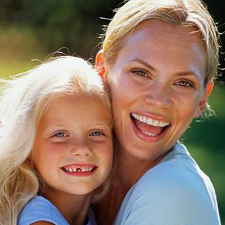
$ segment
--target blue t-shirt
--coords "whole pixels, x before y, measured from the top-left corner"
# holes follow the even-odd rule
[[[69,225],[69,224],[59,211],[50,201],[45,198],[41,196],[36,196],[28,202],[23,209],[20,215],[19,216],[17,225],[29,225],[32,223],[40,221],[46,221],[54,224],[55,225]],[[91,209],[88,212],[88,217],[89,221],[85,224],[88,225],[96,225],[94,215]]]
[[[114,222],[114,225],[219,225],[220,221],[216,197],[213,186],[210,180],[200,169],[196,163],[192,158],[184,146],[180,144],[176,144],[173,149],[162,161],[145,173],[129,191],[126,195],[121,207]]]

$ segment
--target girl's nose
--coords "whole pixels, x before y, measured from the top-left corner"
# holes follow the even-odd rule
[[[89,143],[83,142],[77,142],[75,143],[74,143],[71,149],[71,152],[74,156],[79,157],[86,157],[91,155],[92,154],[91,147],[87,144]]]

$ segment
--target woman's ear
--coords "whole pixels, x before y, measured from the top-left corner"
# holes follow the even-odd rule
[[[101,50],[97,53],[95,61],[95,66],[96,70],[101,77],[104,78],[105,72],[105,65],[104,58],[104,54],[103,50]]]
[[[207,99],[209,97],[214,87],[214,83],[213,80],[210,80],[207,85],[206,90]]]
[[[209,97],[213,89],[214,85],[214,84],[213,80],[210,80],[207,85],[205,91],[205,92],[202,97],[199,103],[199,105],[198,109],[195,114],[194,117],[195,118],[199,117],[201,115],[207,104],[208,97]]]

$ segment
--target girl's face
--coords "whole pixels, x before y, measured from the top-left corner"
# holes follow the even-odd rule
[[[48,187],[48,195],[53,196],[72,195],[83,195],[91,192],[104,182],[111,169],[113,149],[112,148],[111,123],[109,115],[110,112],[98,98],[84,95],[75,96],[62,96],[52,101],[43,115],[38,126],[35,142],[30,157],[35,167]]]
[[[140,25],[127,37],[121,50],[119,52],[115,64],[106,66],[105,78],[109,85],[111,92],[115,130],[120,152],[128,159],[128,156],[138,159],[148,160],[150,162],[169,150],[176,142],[188,127],[194,117],[198,117],[204,108],[207,100],[206,93],[204,86],[204,77],[206,65],[206,57],[205,50],[201,41],[200,36],[193,27],[184,27],[157,20],[144,22]]]

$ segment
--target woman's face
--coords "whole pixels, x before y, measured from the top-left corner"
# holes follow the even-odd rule
[[[194,117],[198,117],[204,108],[207,100],[204,85],[204,77],[206,65],[206,55],[204,47],[195,28],[172,24],[161,21],[154,20],[145,22],[138,26],[131,35],[127,37],[123,46],[119,52],[115,64],[110,66],[105,65],[106,69],[105,77],[111,90],[115,130],[119,146],[120,153],[131,156],[138,159],[149,160],[153,160],[169,150],[176,142],[188,127]]]

